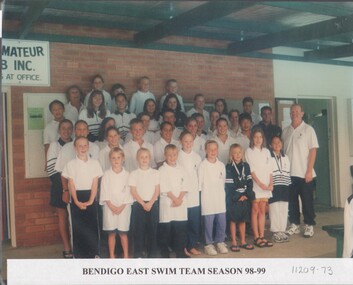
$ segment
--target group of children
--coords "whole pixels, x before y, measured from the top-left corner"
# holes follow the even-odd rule
[[[74,141],[72,141],[73,122],[64,118],[66,109],[60,101],[51,102],[50,108],[58,129],[56,140],[51,143],[47,154],[47,169],[53,185],[51,191],[51,204],[58,209],[59,229],[64,245],[64,258],[87,258],[100,257],[99,240],[100,222],[108,235],[109,257],[115,258],[116,235],[119,235],[124,257],[169,257],[172,248],[178,258],[201,254],[199,244],[203,241],[205,254],[214,255],[227,253],[226,235],[230,233],[231,239],[230,251],[237,252],[241,249],[252,250],[256,247],[272,247],[273,243],[264,237],[266,211],[268,205],[274,242],[289,241],[285,232],[288,213],[288,191],[290,183],[289,160],[281,151],[282,145],[280,137],[273,137],[270,144],[271,151],[266,148],[265,135],[260,128],[251,128],[251,118],[249,114],[240,114],[241,133],[235,130],[237,140],[228,135],[234,128],[233,117],[239,118],[239,112],[230,112],[229,119],[217,111],[218,117],[211,114],[210,126],[216,127],[207,134],[203,131],[205,121],[203,116],[190,116],[183,121],[183,130],[176,128],[176,112],[167,107],[162,115],[162,125],[157,116],[147,114],[155,112],[157,106],[147,107],[150,101],[145,78],[142,78],[140,92],[147,96],[141,105],[141,97],[135,97],[133,106],[137,110],[149,110],[138,117],[128,111],[126,95],[120,92],[115,95],[116,110],[110,113],[114,107],[105,103],[105,94],[96,88],[87,97],[87,108],[83,108],[74,122]],[[254,244],[245,241],[246,224],[251,225],[254,237]],[[150,124],[154,120],[152,133],[160,134],[159,140],[151,141],[147,136]],[[66,203],[69,203],[70,223],[67,223]],[[100,217],[98,204],[102,205],[102,222]],[[237,228],[241,243],[237,243]],[[68,228],[71,224],[71,242]],[[232,125],[228,131],[228,119]],[[194,96],[199,101],[203,96]],[[163,104],[169,100],[168,94]],[[216,105],[220,105],[226,102],[220,101]]]

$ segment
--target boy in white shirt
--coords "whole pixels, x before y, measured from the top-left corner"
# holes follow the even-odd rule
[[[134,258],[141,258],[145,243],[146,241],[147,255],[149,257],[156,257],[157,251],[157,230],[159,218],[158,217],[159,213],[158,198],[160,190],[159,185],[159,173],[157,170],[150,168],[150,162],[152,158],[151,154],[147,148],[140,148],[137,153],[138,168],[130,173],[129,184],[131,193],[135,201],[133,205],[132,214],[132,220],[134,243]]]
[[[157,165],[157,167],[161,166],[163,162],[165,159],[165,147],[169,144],[173,144],[177,146],[179,145],[178,141],[174,140],[172,136],[173,136],[173,126],[171,123],[167,122],[163,122],[161,125],[161,129],[160,131],[161,137],[154,145],[154,159]]]
[[[152,158],[154,157],[153,152],[153,145],[145,141],[143,135],[144,137],[145,130],[143,126],[143,122],[139,119],[135,118],[131,120],[130,125],[132,139],[124,144],[125,164],[126,170],[130,172],[138,168],[138,163],[136,157],[137,152],[141,147],[148,149],[150,153]],[[150,163],[152,168],[155,168],[156,166],[154,159],[151,159]]]
[[[184,188],[185,178],[185,171],[177,164],[178,154],[178,149],[174,144],[170,144],[165,147],[164,153],[166,161],[162,165],[159,170],[160,176],[160,213],[159,218],[160,242],[161,254],[162,258],[169,258],[169,252],[168,247],[173,238],[173,247],[177,258],[184,258],[188,257],[185,253],[186,243],[187,221],[187,205],[185,197],[186,189]]]
[[[150,85],[150,79],[146,76],[144,76],[140,78],[138,85],[138,91],[135,92],[132,96],[130,102],[130,111],[133,113],[138,114],[142,112],[143,112],[143,108],[144,104],[147,99],[152,99],[156,101],[154,94],[149,91]]]
[[[205,143],[206,157],[201,163],[198,170],[199,178],[199,185],[201,193],[201,215],[203,215],[205,236],[205,253],[208,255],[217,255],[217,250],[222,254],[229,253],[224,242],[226,234],[226,213],[225,190],[225,165],[218,160],[218,147],[217,142],[213,140],[210,140]],[[215,235],[213,239],[214,226],[215,222]],[[215,248],[214,243],[216,244],[217,249]]]

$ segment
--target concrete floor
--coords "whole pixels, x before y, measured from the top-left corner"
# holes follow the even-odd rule
[[[220,254],[214,257],[210,257],[203,254],[197,257],[202,258],[332,258],[336,257],[336,240],[328,235],[327,233],[321,229],[323,225],[338,224],[343,224],[343,209],[332,208],[330,209],[321,209],[317,207],[316,212],[317,216],[316,220],[317,224],[315,227],[315,235],[311,238],[304,238],[300,235],[295,235],[290,238],[290,242],[286,243],[276,244],[271,248],[256,248],[250,251],[243,249],[238,253],[231,252],[227,254]],[[12,248],[8,241],[2,244],[2,263],[1,274],[3,279],[6,281],[7,259],[50,259],[61,258],[62,250],[62,244],[57,244],[53,245],[32,247],[20,248]],[[102,257],[107,257],[106,243],[102,240]],[[270,237],[267,224],[266,229],[266,237]],[[249,243],[253,242],[250,236],[246,238]],[[227,242],[228,246],[231,243]]]

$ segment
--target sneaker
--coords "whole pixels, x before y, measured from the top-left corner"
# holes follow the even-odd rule
[[[283,242],[289,242],[289,238],[285,232],[280,232],[280,236],[282,237]]]
[[[228,253],[229,252],[225,243],[223,242],[219,243],[217,243],[216,246],[219,252],[219,253],[224,254]]]
[[[313,236],[314,234],[313,226],[311,225],[307,225],[307,223],[304,227],[304,237],[308,238]]]
[[[272,240],[277,243],[282,243],[283,241],[283,240],[282,236],[280,232],[275,232],[274,234],[273,232]]]
[[[210,245],[207,245],[204,247],[205,251],[206,254],[212,256],[218,255],[217,254],[217,252],[213,244],[208,244]]]
[[[300,227],[297,225],[293,223],[289,226],[289,227],[285,233],[289,235],[298,234],[300,233]]]

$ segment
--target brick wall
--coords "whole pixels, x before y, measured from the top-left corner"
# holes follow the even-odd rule
[[[164,93],[164,81],[170,78],[175,78],[179,81],[180,93],[190,102],[195,94],[201,92],[205,95],[207,101],[211,102],[218,97],[240,99],[245,96],[251,96],[255,99],[274,101],[272,61],[266,60],[198,54],[110,47],[86,45],[55,43],[50,43],[51,71],[51,87],[11,87],[12,98],[13,130],[15,206],[17,246],[25,246],[54,243],[60,241],[57,226],[57,218],[54,213],[54,209],[49,206],[49,191],[50,183],[49,179],[25,179],[23,109],[22,96],[24,92],[49,93],[64,92],[67,87],[72,84],[79,84],[86,93],[90,88],[90,77],[97,73],[102,74],[105,80],[105,89],[110,90],[112,84],[118,82],[126,85],[129,96],[136,88],[136,81],[138,77],[145,75],[149,76],[151,80],[151,90],[158,98]]]

